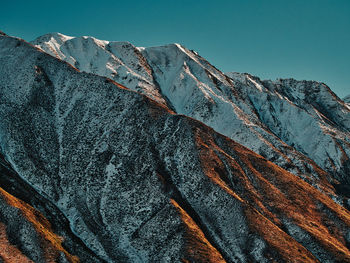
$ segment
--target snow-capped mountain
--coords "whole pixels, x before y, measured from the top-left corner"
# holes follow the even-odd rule
[[[46,52],[75,66],[80,70],[108,77],[124,85],[133,90],[138,91],[166,105],[177,113],[195,118],[286,169],[301,177],[314,185],[319,186],[319,178],[325,176],[319,167],[332,175],[327,178],[329,183],[336,183],[334,179],[349,185],[350,157],[350,108],[331,91],[325,84],[312,81],[298,81],[291,79],[271,81],[262,81],[258,78],[248,74],[232,73],[223,74],[195,52],[187,49],[178,44],[146,48],[136,48],[131,43],[102,41],[91,37],[72,38],[55,32],[38,38],[32,43]],[[147,87],[140,88],[142,83],[140,75],[147,81]]]
[[[316,133],[322,144],[327,137],[338,142],[337,147],[346,153],[348,130],[348,108],[327,87],[315,82],[299,82],[292,80],[264,81],[247,74],[223,74],[198,55],[177,44],[152,48],[136,48],[129,44],[114,43],[87,38],[72,38],[57,34],[44,36],[33,42],[38,48],[20,39],[0,34],[0,238],[0,256],[4,261],[25,262],[335,262],[350,262],[350,211],[333,200],[346,200],[348,192],[345,184],[336,184],[336,178],[346,182],[346,160],[342,159],[326,172],[307,156],[307,141],[300,141],[288,124],[294,112],[301,121],[295,128],[298,134],[309,126],[317,132],[317,127],[323,127],[322,132]],[[241,142],[265,156],[260,155],[237,143]],[[291,173],[273,163],[274,162],[297,174]]]
[[[152,70],[138,48],[127,42],[115,42],[103,41],[90,37],[82,37],[74,38],[57,33],[41,36],[31,43],[41,47],[47,53],[64,60],[84,72],[90,72],[99,75],[109,77],[132,89],[146,94],[153,99],[161,103],[165,103],[157,88],[152,74]],[[44,45],[40,46],[41,42]]]

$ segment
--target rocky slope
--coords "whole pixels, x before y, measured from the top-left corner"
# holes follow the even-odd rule
[[[40,194],[16,173],[6,161],[3,156],[0,156],[0,194],[1,198],[0,211],[1,238],[0,245],[1,247],[0,258],[5,262],[103,262],[103,260],[95,255],[81,240],[74,235],[69,225],[69,221],[59,209],[51,202]],[[75,255],[79,253],[79,257]]]
[[[247,74],[231,73],[223,74],[195,52],[176,44],[158,47],[138,48],[129,43],[101,41],[91,37],[72,38],[56,33],[42,36],[32,42],[46,52],[70,63],[82,71],[93,73],[111,78],[134,90],[138,91],[162,103],[176,112],[196,119],[202,122],[263,156],[273,162],[318,187],[320,177],[324,176],[320,169],[324,170],[332,176],[326,176],[329,183],[334,184],[338,183],[349,184],[349,172],[350,136],[349,132],[350,118],[350,108],[342,101],[323,83],[308,81],[298,81],[290,79],[273,81],[262,81],[258,78]],[[147,88],[142,86],[144,82],[140,76],[147,80]]]
[[[139,90],[147,96],[129,89],[108,78],[81,72],[71,65],[51,56],[20,39],[1,35],[0,43],[0,144],[3,157],[0,184],[2,201],[0,212],[0,245],[5,249],[0,256],[5,262],[10,256],[33,261],[132,262],[350,262],[350,212],[326,195],[338,196],[329,180],[334,176],[319,168],[315,163],[286,144],[271,132],[238,86],[216,84],[222,91],[220,96],[201,84],[184,86],[188,79],[182,84],[178,77],[189,78],[190,74],[176,75],[170,83],[178,83],[173,92],[165,93],[165,83],[153,67],[154,101],[144,88]],[[232,134],[252,130],[246,135],[274,148],[271,152],[277,152],[284,147],[291,155],[286,157],[310,166],[312,181],[321,191],[305,181],[195,119],[176,114],[181,110],[191,112],[190,116],[210,120],[231,114],[215,115],[218,109],[224,110],[226,106],[217,106],[220,98],[230,98],[227,109],[239,116]],[[151,61],[156,50],[140,51],[149,65],[157,65],[163,73],[174,70],[174,61]],[[27,222],[20,237],[10,230],[18,227],[18,222]],[[159,49],[174,49],[177,57],[184,53],[181,46],[173,45]],[[182,98],[172,99],[179,87],[189,89]],[[281,143],[276,146],[260,138],[259,133],[270,137]],[[345,134],[346,120],[340,120],[335,125]],[[222,74],[222,81],[233,84],[234,80]],[[179,70],[184,73],[189,67],[183,63]],[[198,99],[197,104],[191,104],[191,94]],[[209,64],[201,59],[201,66],[211,68]],[[215,102],[210,116],[210,98]],[[218,120],[216,129],[226,126]],[[303,165],[291,163],[297,169]]]

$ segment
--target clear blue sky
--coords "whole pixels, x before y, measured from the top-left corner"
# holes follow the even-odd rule
[[[50,32],[59,32],[73,36],[90,35],[101,39],[127,41],[131,42],[137,46],[153,46],[176,42],[196,51],[219,69],[225,72],[229,71],[246,72],[256,75],[264,79],[270,79],[292,77],[297,79],[318,80],[326,83],[341,97],[350,94],[350,0],[245,0],[187,1],[183,0],[107,1],[29,1],[1,0],[0,29],[10,35],[17,36],[29,41],[40,35]]]

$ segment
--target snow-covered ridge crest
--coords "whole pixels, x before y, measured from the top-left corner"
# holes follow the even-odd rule
[[[148,94],[151,98],[161,103],[166,104],[154,82],[151,69],[137,48],[128,42],[106,41],[97,39],[89,36],[75,37],[66,36],[59,33],[51,33],[38,38],[31,43],[50,54],[71,64],[82,71],[108,77],[123,85],[140,92]]]
[[[138,48],[126,42],[101,41],[91,37],[68,37],[57,33],[46,37],[41,37],[31,42],[45,51],[70,63],[82,71],[89,72],[108,77],[131,89],[138,91],[173,109],[177,113],[186,115],[201,121],[223,134],[235,140],[272,161],[316,185],[320,176],[318,171],[320,167],[342,182],[350,182],[347,175],[350,168],[349,158],[350,154],[350,111],[348,105],[341,100],[324,84],[314,81],[298,81],[293,79],[263,80],[249,74],[235,73],[223,73],[194,51],[189,50],[179,44],[173,44],[155,47]]]

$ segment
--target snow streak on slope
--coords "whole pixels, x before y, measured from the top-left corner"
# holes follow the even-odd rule
[[[196,120],[176,114],[168,108],[145,96],[122,87],[103,77],[77,71],[68,64],[37,50],[23,41],[14,38],[0,37],[0,110],[1,150],[20,176],[63,211],[69,220],[74,233],[99,256],[109,262],[238,262],[350,262],[350,252],[348,246],[350,239],[350,215],[348,211],[299,178]]]

